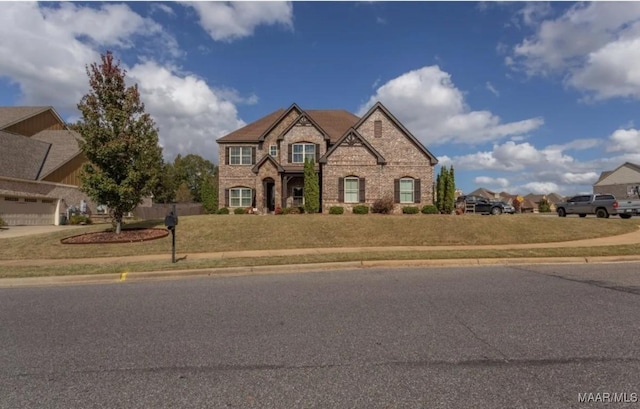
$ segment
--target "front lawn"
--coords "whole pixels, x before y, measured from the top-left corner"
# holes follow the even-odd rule
[[[552,242],[612,236],[635,231],[638,227],[634,220],[579,218],[562,218],[538,215],[513,215],[491,216],[470,215],[460,216],[428,215],[317,215],[260,216],[256,215],[210,215],[181,217],[176,232],[176,246],[180,254],[210,252],[329,247],[373,247],[506,244]],[[95,245],[65,245],[60,243],[61,239],[73,234],[106,229],[107,224],[69,231],[0,240],[0,260],[111,257],[152,254],[169,254],[171,250],[171,236],[157,240],[139,243]],[[148,227],[163,227],[162,221],[148,222],[140,223]]]

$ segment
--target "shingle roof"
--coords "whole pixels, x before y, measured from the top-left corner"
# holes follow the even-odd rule
[[[39,113],[47,110],[52,108],[49,106],[21,106],[17,107],[0,107],[0,130],[12,125],[22,120],[35,115]]]
[[[285,112],[284,109],[279,109],[237,130],[217,139],[218,142],[257,142],[261,135]]]
[[[344,135],[348,129],[357,123],[360,119],[356,115],[344,110],[306,110],[305,112],[329,135],[331,143],[334,143]]]
[[[44,178],[50,173],[78,154],[80,150],[78,142],[80,136],[76,131],[58,130],[47,130],[32,136],[31,138],[51,144],[51,148],[40,173],[40,178]]]
[[[359,120],[357,116],[345,110],[305,110],[304,112],[324,130],[330,138],[331,143],[336,141],[343,136],[345,132]],[[218,138],[217,142],[258,142],[259,138],[286,112],[284,109],[279,109],[225,136]]]
[[[22,179],[35,180],[39,177],[44,162],[51,146],[49,143],[15,134],[0,131],[0,176]]]
[[[481,196],[484,197],[488,199],[493,199],[497,198],[494,196],[496,196],[495,192],[489,190],[485,188],[479,188],[471,192],[467,195],[477,196]]]

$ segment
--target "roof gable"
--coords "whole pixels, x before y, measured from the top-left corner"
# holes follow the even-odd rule
[[[285,135],[294,127],[299,124],[305,125],[307,122],[313,126],[321,133],[325,140],[329,140],[330,138],[328,134],[324,130],[316,121],[305,112],[303,111],[288,127],[284,129],[277,139],[279,140],[283,140]]]
[[[41,173],[42,168],[50,148],[51,144],[20,135],[0,131],[0,151],[3,152],[3,157],[0,163],[0,176],[10,177],[20,179],[37,180]]]
[[[49,143],[51,147],[42,168],[39,178],[44,178],[80,153],[79,142],[80,137],[77,132],[64,130],[46,130],[38,133],[30,138]]]
[[[611,171],[603,171],[598,180],[593,186],[601,186],[611,184],[616,184],[621,182],[607,183],[607,179],[611,177],[615,178],[616,174],[623,168],[626,168],[634,172],[638,173],[638,177],[640,178],[640,165],[635,164],[630,162],[626,162]]]
[[[49,106],[19,106],[17,107],[0,107],[0,130],[9,127],[48,110],[54,110]]]
[[[484,197],[488,199],[495,199],[497,195],[496,194],[496,193],[485,188],[479,188],[469,193],[468,195],[473,196],[480,196]]]
[[[359,144],[365,147],[376,159],[378,164],[385,164],[386,162],[385,158],[361,135],[354,128],[350,128],[319,160],[319,163],[326,163],[329,156],[341,146],[343,145],[352,146],[357,146]]]
[[[279,173],[280,172],[284,172],[284,168],[270,155],[265,155],[253,166],[251,170],[256,174],[257,174],[262,166],[267,162],[268,162],[272,163]]]
[[[379,110],[383,112],[405,135],[424,155],[428,157],[432,165],[438,164],[437,158],[407,129],[391,113],[381,102],[376,102],[369,110],[352,128],[356,129],[368,119],[375,111]]]

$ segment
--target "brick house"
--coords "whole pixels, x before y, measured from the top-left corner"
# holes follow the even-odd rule
[[[321,211],[327,213],[330,206],[343,206],[347,212],[356,204],[371,204],[379,198],[392,197],[397,204],[395,211],[400,212],[402,206],[433,204],[434,167],[438,161],[379,101],[361,118],[343,110],[304,110],[294,104],[286,110],[280,109],[217,140],[219,147],[219,171],[220,207],[254,207],[261,213],[273,212],[276,207],[302,206],[303,202],[303,167],[306,159],[313,160],[319,176]]]

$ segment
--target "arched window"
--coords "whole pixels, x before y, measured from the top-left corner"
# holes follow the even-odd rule
[[[404,178],[394,180],[394,194],[396,203],[420,203],[421,199],[420,179],[415,179],[411,177],[402,177]]]
[[[344,180],[344,203],[359,203],[359,177],[345,177]]]

